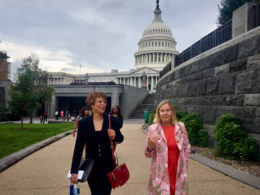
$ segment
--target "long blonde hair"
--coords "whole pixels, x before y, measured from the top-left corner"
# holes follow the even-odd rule
[[[162,122],[161,118],[160,117],[160,112],[159,114],[160,109],[163,105],[168,104],[172,111],[171,123],[172,125],[177,123],[178,122],[177,119],[174,107],[168,100],[164,100],[162,101],[158,104],[158,105],[156,109],[156,115],[155,113],[154,123],[158,123],[161,124]]]

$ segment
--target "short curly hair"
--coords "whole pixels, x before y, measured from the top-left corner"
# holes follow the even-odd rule
[[[106,101],[107,101],[107,97],[104,93],[100,91],[95,91],[97,92],[92,92],[87,96],[86,101],[87,106],[91,109],[91,108],[95,103],[96,99],[101,97],[102,98]]]

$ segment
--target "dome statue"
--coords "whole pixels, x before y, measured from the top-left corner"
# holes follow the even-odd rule
[[[138,68],[149,67],[154,69],[160,71],[171,61],[174,62],[175,55],[179,54],[176,49],[176,42],[174,38],[171,30],[161,19],[161,11],[159,7],[159,1],[157,0],[157,4],[154,13],[154,19],[151,24],[146,27],[142,35],[142,37],[138,43],[138,51],[136,51],[134,55],[135,57],[135,67]]]

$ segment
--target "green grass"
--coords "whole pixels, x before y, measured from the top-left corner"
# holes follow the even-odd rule
[[[15,124],[11,123],[13,124],[0,124],[0,159],[1,159],[6,156],[38,142],[48,138],[59,134],[73,129],[73,123],[50,124],[24,124],[24,130],[20,129],[21,125],[19,124]]]

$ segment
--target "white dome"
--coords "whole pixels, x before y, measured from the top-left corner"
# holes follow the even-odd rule
[[[138,43],[138,50],[134,53],[135,59],[135,67],[138,68],[148,67],[158,71],[160,71],[170,62],[174,63],[175,57],[178,53],[176,49],[176,42],[174,38],[171,30],[161,19],[161,11],[159,7],[159,0],[156,0],[157,4],[156,8],[154,12],[154,19],[151,24],[146,27],[143,33],[141,38]]]
[[[160,20],[155,20],[157,21],[153,21],[150,25],[146,27],[143,33],[142,38],[146,36],[153,35],[167,35],[173,37],[172,33],[169,27],[164,23]]]

